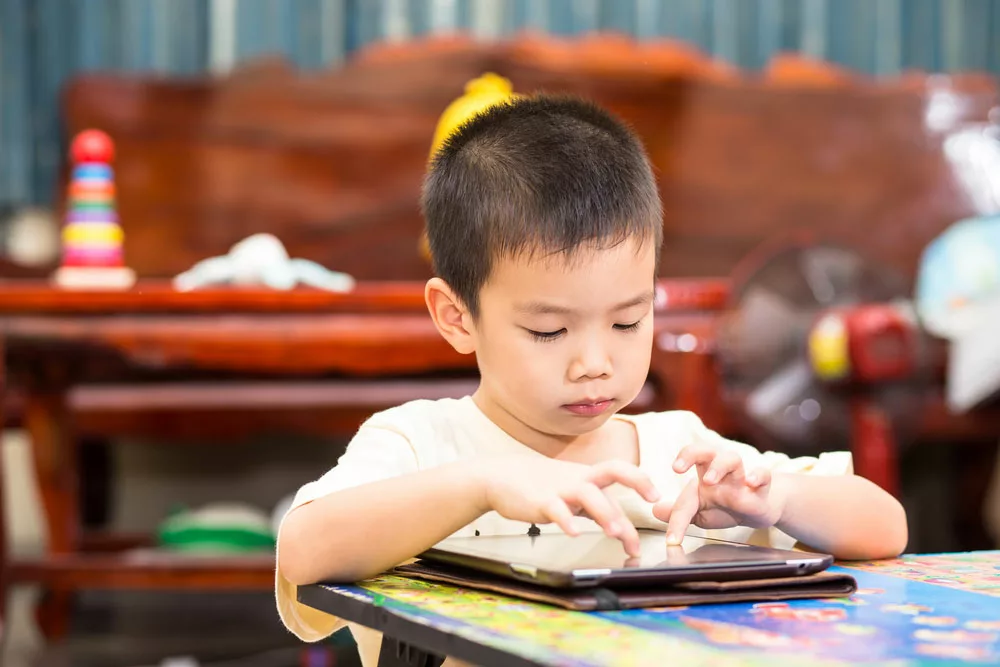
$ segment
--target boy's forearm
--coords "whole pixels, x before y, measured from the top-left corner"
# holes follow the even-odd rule
[[[818,476],[786,473],[773,475],[773,491],[783,504],[782,516],[776,527],[809,547],[845,560],[863,560],[895,557],[905,549],[908,537],[905,512],[898,501],[872,482],[854,475],[840,476]]]
[[[295,509],[285,518],[278,544],[279,566],[283,575],[294,584],[301,585],[325,580],[347,582],[357,581],[382,572],[416,555],[476,519],[486,511],[481,477],[470,463],[447,465],[424,471],[336,492]]]

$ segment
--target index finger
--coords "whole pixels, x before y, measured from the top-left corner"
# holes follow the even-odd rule
[[[636,466],[619,460],[603,462],[592,466],[588,480],[599,488],[604,488],[616,482],[633,489],[649,502],[656,502],[660,497],[660,493],[648,475]]]
[[[681,492],[670,513],[667,530],[667,543],[672,546],[681,544],[688,528],[699,509],[698,484],[697,480],[692,480]]]
[[[694,465],[704,468],[711,464],[720,451],[717,447],[702,443],[697,443],[688,445],[681,449],[674,461],[673,468],[677,473],[684,473]]]

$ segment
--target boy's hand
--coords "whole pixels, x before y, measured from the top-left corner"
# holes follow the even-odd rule
[[[668,522],[667,539],[669,544],[680,544],[690,523],[706,529],[734,527],[739,525],[761,528],[773,526],[782,515],[782,504],[772,491],[770,471],[764,468],[745,473],[742,460],[738,454],[705,444],[695,444],[684,448],[673,463],[673,470],[681,475],[695,465],[698,476],[684,488],[673,503],[663,501],[654,506],[653,513],[658,519]]]
[[[649,502],[657,502],[659,495],[651,480],[635,465],[619,460],[589,465],[544,458],[515,457],[483,461],[485,500],[487,507],[508,519],[538,524],[555,523],[568,535],[577,535],[572,523],[573,516],[586,516],[598,523],[607,535],[621,540],[629,556],[638,556],[640,548],[637,531],[616,500],[603,490],[616,482],[633,489]]]

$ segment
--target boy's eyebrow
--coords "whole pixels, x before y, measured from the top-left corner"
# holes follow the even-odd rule
[[[625,310],[635,306],[646,304],[654,300],[655,296],[655,290],[650,290],[642,293],[633,298],[619,304],[612,310],[617,311]]]
[[[517,311],[526,314],[541,315],[552,314],[572,314],[574,309],[558,305],[541,302],[529,302],[522,304],[517,304],[515,308]],[[655,294],[654,290],[649,290],[616,305],[612,308],[612,312],[617,312],[652,301]]]

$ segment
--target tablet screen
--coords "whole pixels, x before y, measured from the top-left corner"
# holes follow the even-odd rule
[[[619,540],[607,537],[600,532],[586,533],[573,537],[558,533],[550,533],[538,536],[516,535],[449,538],[436,545],[437,550],[507,563],[527,565],[543,570],[561,572],[591,569],[653,568],[779,562],[799,558],[810,558],[813,554],[799,554],[795,552],[689,536],[678,546],[668,546],[663,532],[639,531],[642,550],[642,557],[632,558],[627,556]],[[433,553],[424,555],[433,559]]]

